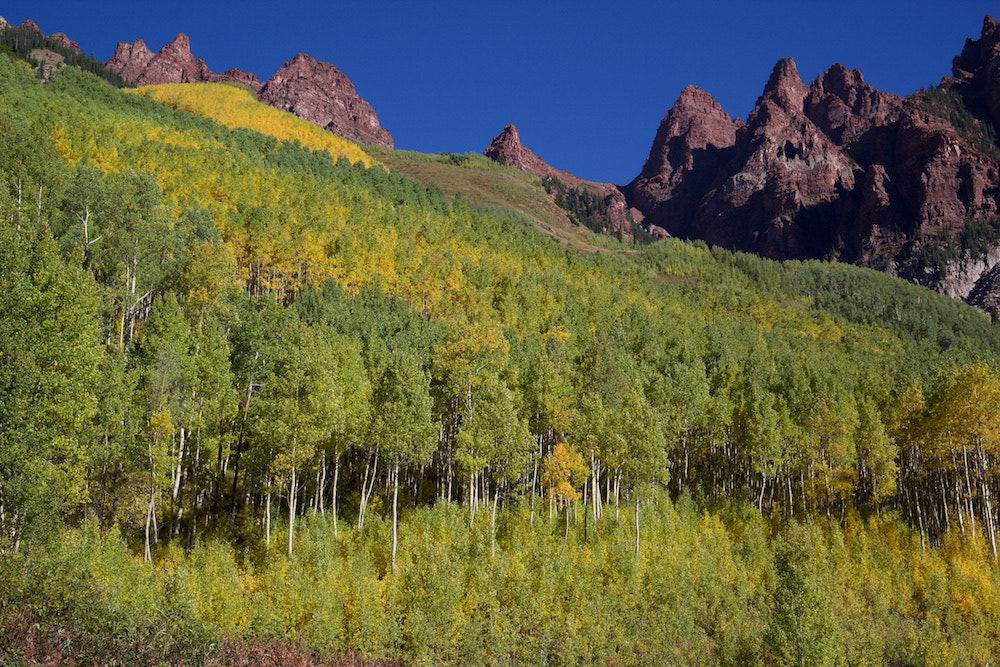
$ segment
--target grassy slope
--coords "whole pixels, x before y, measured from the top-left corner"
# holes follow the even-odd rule
[[[554,203],[537,180],[512,168],[497,165],[485,157],[474,155],[462,156],[430,155],[407,151],[377,152],[378,159],[391,169],[395,170],[409,178],[426,185],[437,184],[451,200],[458,194],[467,202],[487,212],[503,214],[505,209],[516,211],[520,215],[527,216],[539,230],[552,237],[562,246],[585,252],[607,252],[607,239],[601,239],[585,228],[570,221],[565,212]]]

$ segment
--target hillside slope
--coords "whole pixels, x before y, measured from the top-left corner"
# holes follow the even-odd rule
[[[400,660],[405,663],[630,664],[908,664],[948,654],[983,663],[1000,649],[995,629],[997,495],[1000,491],[1000,331],[968,305],[869,269],[811,261],[782,263],[673,238],[639,248],[560,224],[553,202],[533,178],[482,157],[371,152],[390,167],[336,156],[283,113],[255,105],[242,87],[197,84],[127,93],[71,66],[42,87],[25,61],[0,53],[0,600],[0,661],[26,662],[39,652],[92,662],[182,663]]]

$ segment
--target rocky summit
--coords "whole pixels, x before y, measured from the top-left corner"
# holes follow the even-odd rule
[[[566,207],[565,202],[569,199],[586,202],[594,226],[599,226],[601,231],[630,237],[632,233],[633,216],[620,189],[614,185],[583,180],[570,173],[552,167],[521,143],[519,131],[513,124],[508,124],[499,135],[494,138],[486,149],[484,155],[499,163],[510,165],[525,173],[533,175],[539,178],[551,196]],[[662,230],[652,229],[652,233],[661,237],[667,236]]]
[[[349,140],[392,148],[393,140],[388,131],[381,127],[374,111],[356,92],[352,83],[333,65],[317,61],[304,54],[297,55],[263,85],[255,74],[234,68],[215,75],[202,60],[196,58],[191,52],[189,38],[182,33],[154,55],[140,38],[131,43],[120,42],[106,66],[137,86],[168,83],[235,82],[250,87],[262,102],[294,114]]]
[[[980,279],[996,283],[995,238],[989,248],[963,246],[969,225],[995,230],[1000,188],[1000,152],[990,133],[1000,124],[1000,24],[987,16],[979,39],[969,39],[941,86],[903,98],[873,89],[858,71],[835,63],[807,87],[790,57],[778,62],[745,124],[731,119],[708,93],[689,85],[661,121],[644,168],[624,190],[629,204],[643,213],[644,225],[660,227],[670,234],[779,259],[829,258],[880,268],[983,306],[1000,301]],[[959,128],[950,119],[959,108],[972,117]]]
[[[389,132],[380,126],[377,116],[371,106],[357,94],[351,81],[332,64],[318,61],[301,52],[285,64],[260,90],[259,99],[272,106],[292,113],[334,133],[356,142],[373,144],[393,149],[393,140]]]

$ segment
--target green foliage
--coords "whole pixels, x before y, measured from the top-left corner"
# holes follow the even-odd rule
[[[379,155],[390,168],[354,163],[246,128],[233,129],[115,88],[71,67],[42,89],[22,64],[0,57],[0,340],[0,562],[2,606],[63,622],[90,640],[82,659],[100,663],[141,645],[140,662],[206,662],[221,643],[262,641],[321,653],[420,664],[899,664],[926,662],[935,646],[957,662],[994,654],[996,503],[996,394],[1000,337],[985,317],[962,304],[872,271],[818,262],[778,263],[669,239],[640,249],[563,228],[540,184],[472,156]],[[545,521],[547,490],[556,489],[562,526]],[[982,245],[992,232],[972,227],[964,243]],[[18,628],[25,616],[0,616]]]

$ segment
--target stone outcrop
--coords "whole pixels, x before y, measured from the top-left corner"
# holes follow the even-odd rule
[[[234,82],[246,86],[252,90],[255,95],[259,93],[262,86],[256,74],[252,73],[248,73],[238,68],[232,68],[220,74],[214,76],[213,80],[219,82]]]
[[[118,74],[127,81],[135,83],[144,72],[155,55],[148,48],[142,39],[136,39],[133,43],[119,42],[111,59],[106,63],[106,67]]]
[[[189,37],[181,32],[154,56],[140,38],[131,44],[120,42],[107,66],[126,79],[138,85],[152,85],[170,83],[193,83],[213,81],[215,77],[203,61],[194,57],[190,49]]]
[[[131,43],[120,42],[107,66],[127,80],[139,85],[170,83],[236,82],[251,88],[262,102],[294,114],[349,140],[392,148],[393,140],[388,131],[381,127],[374,111],[356,92],[352,83],[333,65],[317,61],[303,53],[296,56],[263,85],[255,74],[232,68],[220,74],[213,74],[205,63],[191,54],[189,38],[184,33],[179,35],[154,55],[140,38]]]
[[[63,47],[81,56],[82,53],[78,43],[72,40],[65,34],[61,32],[56,32],[48,37]]]
[[[356,142],[373,144],[389,148],[393,148],[393,140],[388,131],[381,127],[373,108],[357,94],[351,81],[333,65],[318,61],[301,52],[285,64],[260,90],[259,100],[280,109],[288,111],[334,133]]]
[[[483,154],[495,161],[515,167],[521,171],[538,177],[556,202],[564,202],[575,195],[587,198],[594,203],[591,219],[597,222],[605,232],[621,234],[630,237],[632,232],[632,219],[624,195],[616,185],[583,180],[570,173],[552,167],[521,143],[519,132],[513,124],[509,124],[491,142]],[[666,236],[662,229],[651,229],[653,236]]]
[[[985,97],[989,114],[994,124],[1000,126],[1000,65],[1000,26],[992,16],[985,17],[980,39],[975,40],[968,38],[960,55],[954,58],[952,67],[954,81],[967,84]]]

